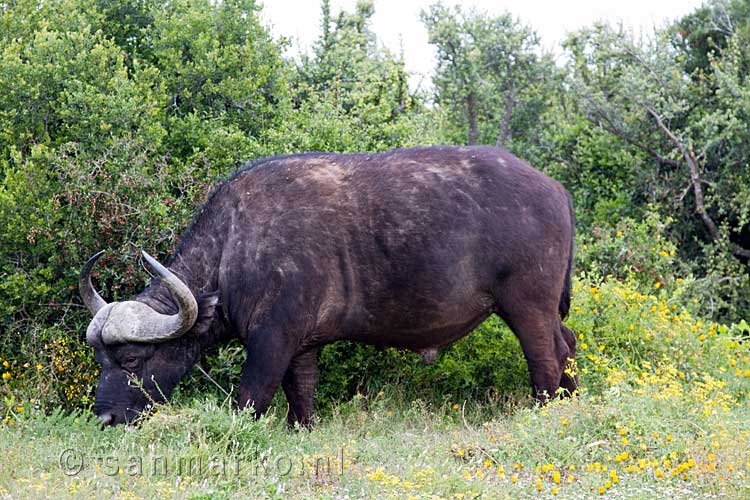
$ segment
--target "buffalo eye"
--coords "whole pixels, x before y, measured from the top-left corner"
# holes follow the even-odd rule
[[[129,356],[124,357],[121,363],[121,367],[126,370],[131,371],[135,371],[139,368],[140,364],[140,358],[132,355],[127,355]]]

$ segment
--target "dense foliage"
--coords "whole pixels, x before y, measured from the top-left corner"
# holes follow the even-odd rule
[[[361,0],[353,12],[332,13],[329,1],[323,0],[321,34],[311,53],[292,59],[285,56],[286,42],[274,39],[259,19],[255,0],[137,0],[0,0],[0,348],[2,409],[10,413],[14,400],[34,400],[42,406],[86,407],[90,403],[98,368],[81,338],[89,318],[77,295],[77,270],[98,249],[108,250],[96,279],[109,300],[123,299],[143,287],[145,275],[135,257],[140,247],[165,257],[214,185],[249,159],[295,151],[375,151],[421,144],[452,143],[501,144],[563,182],[574,196],[579,225],[578,268],[582,284],[627,282],[633,293],[675,293],[694,316],[731,325],[750,315],[750,128],[750,21],[748,0],[716,0],[642,40],[619,28],[600,24],[570,35],[557,62],[543,52],[537,34],[509,14],[495,17],[438,4],[421,13],[439,62],[431,93],[410,91],[402,58],[382,48],[369,26],[374,3]],[[526,391],[526,373],[517,343],[502,323],[493,318],[426,368],[410,353],[340,343],[322,353],[321,401],[326,402],[399,379],[448,397],[493,397]],[[236,381],[242,350],[230,345],[209,357],[215,378],[227,388]],[[590,320],[576,316],[574,327],[587,333],[597,331],[597,310]],[[209,383],[196,374],[190,387],[210,389]]]

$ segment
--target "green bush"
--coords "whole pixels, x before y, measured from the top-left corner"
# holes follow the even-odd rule
[[[287,65],[280,57],[281,48],[259,23],[254,2],[139,2],[133,26],[108,19],[118,7],[75,0],[58,0],[50,2],[16,1],[0,11],[0,183],[0,328],[3,340],[0,355],[14,369],[0,387],[0,395],[29,398],[66,407],[88,406],[98,368],[81,337],[90,318],[77,295],[77,276],[83,261],[100,249],[108,252],[94,276],[110,301],[124,299],[142,289],[146,274],[138,271],[136,257],[140,248],[166,255],[214,184],[245,162],[270,150],[257,139],[280,122],[279,117],[289,113],[286,81]],[[69,367],[58,362],[67,355]]]
[[[646,212],[640,221],[626,217],[609,221],[605,218],[579,231],[576,249],[576,269],[597,276],[611,277],[621,280],[630,279],[636,281],[640,289],[648,289],[652,287],[671,286],[688,275],[690,270],[678,257],[679,246],[670,238],[669,228],[672,220],[661,216],[658,212],[652,209]]]

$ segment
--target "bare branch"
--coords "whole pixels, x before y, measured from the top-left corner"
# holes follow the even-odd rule
[[[717,241],[721,239],[720,233],[714,221],[705,211],[704,200],[697,160],[693,151],[690,149],[667,127],[662,118],[652,107],[647,106],[646,109],[656,121],[658,126],[667,136],[670,140],[680,151],[688,166],[695,199],[695,210],[702,219],[713,240]]]
[[[689,183],[685,188],[679,197],[676,197],[676,200],[680,203],[682,202],[692,188],[692,183]]]
[[[716,224],[708,214],[705,209],[701,178],[697,159],[694,152],[686,146],[684,142],[675,135],[664,122],[662,118],[652,107],[646,106],[646,109],[656,121],[657,125],[667,136],[670,140],[680,151],[688,167],[695,200],[695,210],[703,221],[712,239],[716,242],[723,240]],[[750,250],[744,248],[732,242],[728,242],[730,250],[735,256],[750,258]]]
[[[512,136],[512,131],[510,126],[510,122],[513,114],[516,102],[515,95],[515,90],[513,86],[513,80],[511,80],[509,87],[504,94],[503,98],[504,104],[504,112],[500,128],[500,132],[497,139],[496,145],[499,147],[504,147]]]
[[[640,149],[648,154],[658,162],[663,165],[669,166],[677,169],[681,164],[677,161],[663,156],[647,145],[640,142],[627,134],[622,130],[616,127],[607,117],[600,113],[596,113],[598,120],[596,124],[626,142]]]

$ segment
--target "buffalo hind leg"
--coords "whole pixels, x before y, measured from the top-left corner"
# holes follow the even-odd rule
[[[289,411],[287,417],[289,425],[293,427],[296,422],[305,427],[311,426],[314,403],[314,393],[317,380],[317,374],[318,352],[316,348],[298,355],[292,359],[282,381],[282,386],[289,404]]]
[[[238,403],[239,408],[243,409],[253,407],[255,411],[255,416],[259,416],[266,411],[289,365],[291,356],[289,347],[285,345],[283,335],[276,334],[272,331],[257,331],[252,333],[246,345],[247,357],[243,367],[240,384]]]
[[[566,395],[571,395],[578,389],[578,384],[577,365],[570,365],[570,360],[576,360],[576,341],[575,334],[560,321],[560,332],[567,348],[567,353],[563,348],[560,356],[565,356],[561,361],[565,368],[561,377],[560,387],[566,390]]]
[[[556,305],[544,310],[531,305],[521,308],[504,309],[500,314],[513,331],[519,340],[528,364],[533,391],[533,396],[542,403],[555,396],[563,381],[564,373],[568,358],[575,356],[575,348],[571,349],[569,343],[563,336]],[[570,391],[576,387],[566,379],[563,388]]]

